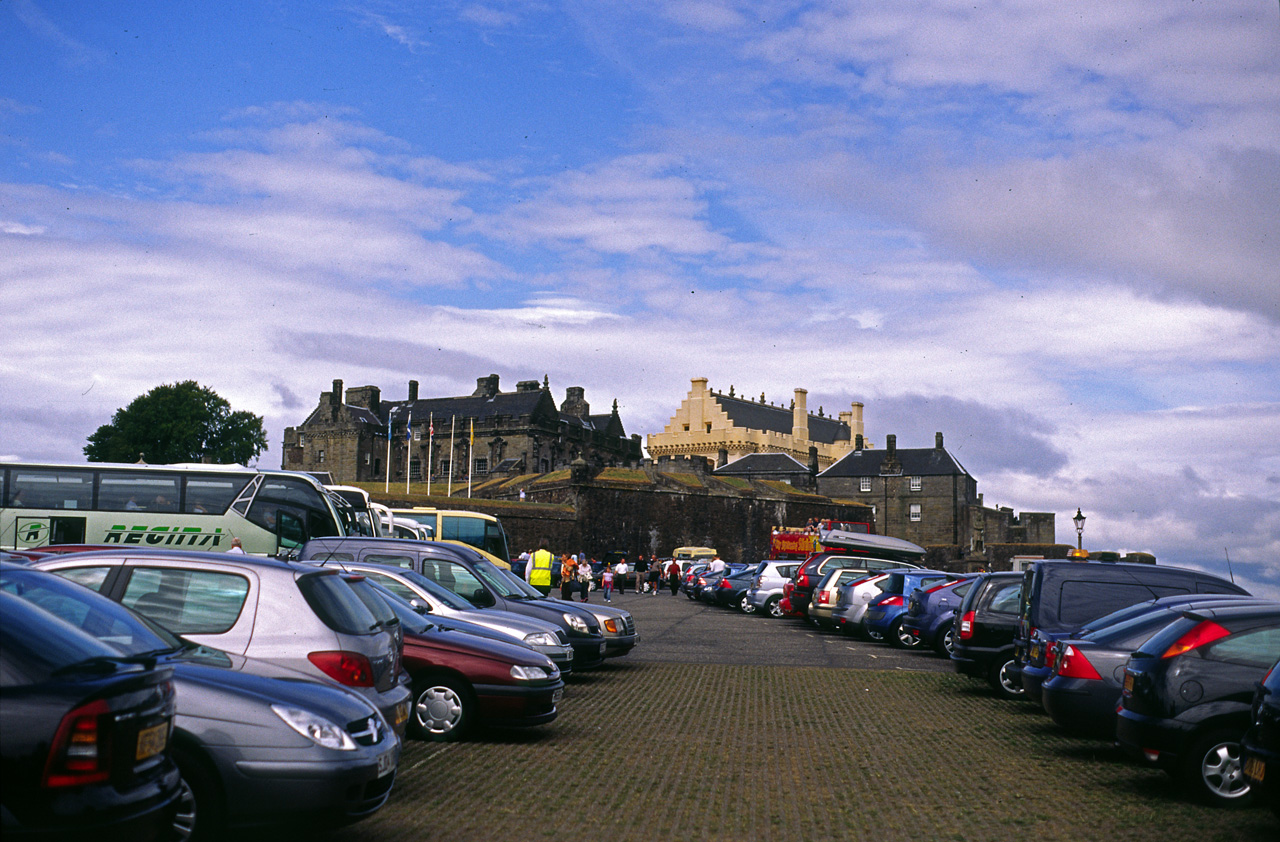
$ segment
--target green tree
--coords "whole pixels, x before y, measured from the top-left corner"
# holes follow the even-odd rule
[[[98,428],[89,438],[83,454],[91,461],[134,462],[141,458],[151,464],[197,462],[250,464],[268,445],[262,418],[246,411],[232,411],[230,404],[211,390],[193,381],[179,383],[162,385],[134,399],[127,407],[117,410],[111,422]]]

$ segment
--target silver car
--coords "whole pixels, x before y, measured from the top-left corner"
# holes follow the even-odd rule
[[[562,675],[570,674],[572,668],[573,650],[562,630],[552,623],[494,608],[477,608],[458,595],[413,570],[372,563],[330,561],[322,564],[361,573],[417,607],[422,606],[433,616],[460,620],[486,628],[528,646],[545,655],[557,665]]]
[[[748,590],[742,606],[746,613],[765,613],[773,617],[782,617],[784,613],[780,605],[784,585],[792,578],[801,561],[772,561],[766,560],[759,563],[752,585]],[[751,606],[751,610],[747,612],[747,606]]]
[[[862,622],[871,600],[882,592],[878,585],[889,577],[889,572],[884,572],[842,585],[838,588],[835,605],[831,613],[831,623],[836,629],[848,633],[859,633],[873,640],[882,640],[884,636],[866,629]]]
[[[32,564],[78,582],[124,605],[190,641],[321,677],[361,693],[377,708],[399,737],[404,736],[412,697],[392,632],[380,626],[337,570],[247,555],[138,549],[123,549],[69,555]]]

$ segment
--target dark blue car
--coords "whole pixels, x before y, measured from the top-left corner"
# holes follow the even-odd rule
[[[955,580],[963,575],[936,570],[920,569],[893,570],[879,585],[881,593],[872,599],[863,618],[864,631],[880,634],[897,648],[914,648],[920,645],[920,640],[902,628],[907,608],[906,598],[915,588],[926,589]]]
[[[927,588],[918,588],[909,593],[907,600],[907,608],[903,623],[903,629],[919,641],[919,645],[934,649],[941,657],[950,657],[953,646],[955,614],[965,595],[972,586],[977,574],[966,574],[957,579],[940,583]]]

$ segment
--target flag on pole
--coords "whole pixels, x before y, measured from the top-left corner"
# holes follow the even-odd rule
[[[410,491],[412,456],[411,446],[412,438],[412,432],[411,428],[412,420],[412,406],[406,424],[406,495]]]
[[[471,498],[472,482],[472,473],[475,461],[474,452],[474,419],[470,420],[470,432],[468,453],[469,457],[468,472],[468,486],[467,497]]]
[[[434,433],[433,412],[429,413],[429,432],[427,456],[428,456],[427,467],[427,495],[430,496],[431,490],[432,459],[433,439]]]

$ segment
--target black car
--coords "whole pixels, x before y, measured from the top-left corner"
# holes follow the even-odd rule
[[[1280,658],[1280,602],[1186,611],[1132,654],[1124,675],[1121,702],[1116,721],[1116,737],[1123,750],[1141,761],[1162,767],[1180,779],[1196,797],[1214,804],[1244,803],[1252,790],[1242,771],[1239,742],[1249,726],[1255,685]]]
[[[501,570],[472,548],[439,542],[380,538],[348,538],[314,538],[302,547],[299,557],[304,561],[355,561],[405,567],[416,571],[480,608],[494,607],[551,622],[563,629],[574,652],[572,671],[577,672],[598,667],[604,663],[607,643],[595,614],[583,604],[550,599],[522,590]]]
[[[1241,740],[1243,771],[1251,786],[1258,789],[1263,801],[1269,804],[1274,813],[1280,816],[1280,762],[1280,660],[1269,671],[1257,688],[1251,710],[1252,723]]]
[[[711,592],[712,602],[718,606],[742,609],[747,591],[751,586],[755,573],[754,569],[745,567],[720,578]]]
[[[1040,684],[1049,674],[1045,656],[1048,643],[1073,634],[1090,621],[1131,605],[1157,598],[1185,594],[1249,594],[1246,590],[1227,580],[1196,570],[1143,564],[1052,560],[1035,562],[1024,573],[1021,595],[1021,611],[1015,644],[1019,656],[1018,671],[1027,698],[1040,702]]]
[[[1041,701],[1047,713],[1063,728],[1074,733],[1113,740],[1115,731],[1115,710],[1120,697],[1125,667],[1131,653],[1170,623],[1179,618],[1183,611],[1260,602],[1257,598],[1234,595],[1213,595],[1190,598],[1176,597],[1141,603],[1141,610],[1125,609],[1110,616],[1121,618],[1116,622],[1095,621],[1094,629],[1076,637],[1059,640],[1051,644],[1048,658],[1052,671],[1041,687]]]
[[[181,790],[179,772],[170,755],[168,741],[176,712],[172,669],[157,666],[154,658],[131,658],[16,595],[0,592],[0,803],[0,827],[6,840],[22,838],[74,838],[136,842],[164,838],[170,831]]]
[[[998,694],[1006,698],[1020,698],[1023,694],[1022,683],[1015,670],[1016,658],[1014,642],[1018,621],[1023,573],[1019,572],[982,573],[975,581],[958,608],[951,659],[958,673],[987,680]]]

